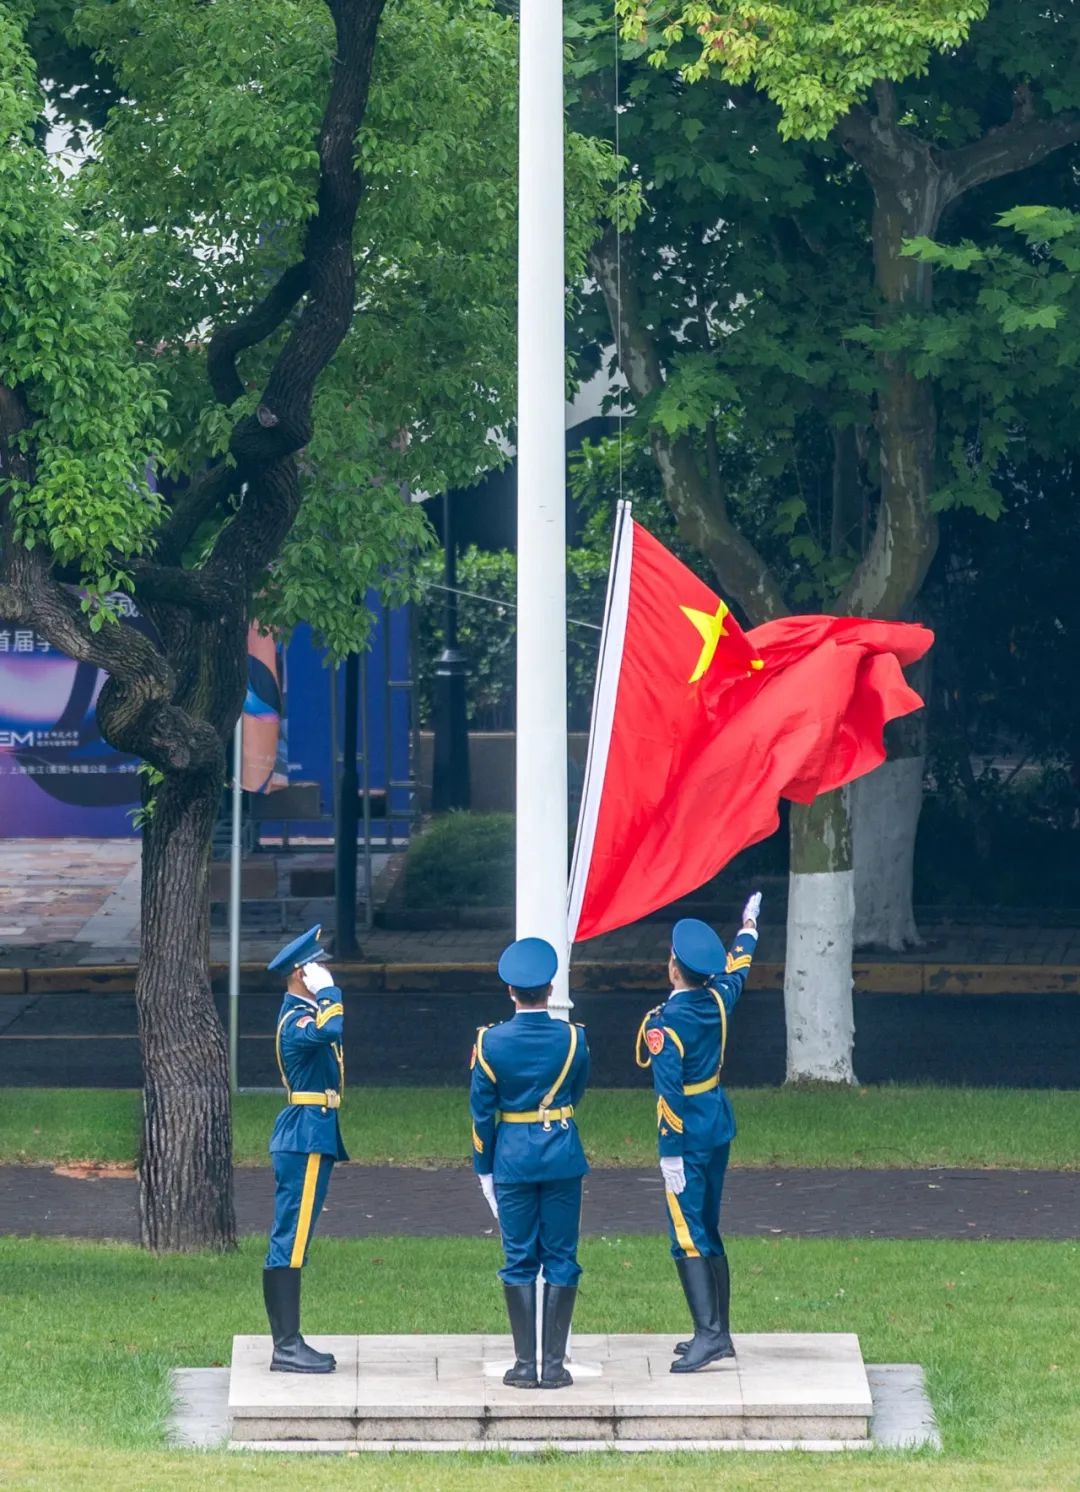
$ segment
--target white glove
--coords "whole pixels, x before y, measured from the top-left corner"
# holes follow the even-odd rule
[[[309,962],[302,967],[302,976],[303,982],[310,993],[315,996],[323,990],[334,987],[334,978],[325,966],[316,962]]]
[[[675,1195],[679,1195],[684,1191],[686,1183],[683,1157],[660,1157],[660,1166],[666,1190]]]
[[[743,910],[742,919],[743,927],[756,928],[762,901],[762,896],[761,892],[755,892],[749,898]]]
[[[492,1174],[480,1174],[479,1179],[482,1191],[494,1218],[498,1219],[498,1206],[495,1193],[495,1186]]]

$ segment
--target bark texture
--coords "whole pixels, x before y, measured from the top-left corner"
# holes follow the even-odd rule
[[[791,870],[790,874],[784,993],[787,1040],[786,1079],[790,1082],[820,1081],[854,1083],[853,1063],[854,1023],[851,970],[853,945],[854,885],[849,789],[823,795],[808,805],[792,805],[790,820]]]

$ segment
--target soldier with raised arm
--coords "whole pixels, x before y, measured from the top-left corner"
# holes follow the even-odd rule
[[[761,895],[755,892],[744,907],[743,925],[729,953],[710,926],[696,919],[683,919],[674,926],[668,972],[673,991],[665,1003],[647,1014],[639,1029],[636,1050],[638,1066],[651,1067],[657,1102],[657,1134],[672,1252],[694,1326],[693,1339],[677,1344],[672,1373],[689,1373],[735,1354],[730,1334],[730,1274],[719,1225],[723,1186],[735,1124],[733,1109],[720,1081],[730,1016],[739,998],[755,952]]]
[[[274,1218],[263,1275],[264,1299],[273,1339],[272,1372],[327,1373],[336,1370],[334,1355],[317,1351],[306,1343],[300,1331],[301,1273],[325,1198],[334,1162],[348,1160],[338,1121],[344,1081],[342,995],[322,961],[327,956],[319,944],[321,927],[317,925],[282,949],[267,968],[287,974],[287,985],[276,1028],[275,1051],[286,1103],[278,1117],[269,1144],[275,1179]]]

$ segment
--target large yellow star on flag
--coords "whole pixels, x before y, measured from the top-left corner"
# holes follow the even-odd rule
[[[703,645],[695,669],[688,681],[694,684],[703,677],[712,664],[720,638],[728,635],[723,625],[725,619],[730,613],[730,608],[721,600],[715,614],[710,614],[685,606],[679,608],[701,635]]]

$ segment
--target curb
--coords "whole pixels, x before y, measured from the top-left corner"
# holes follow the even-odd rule
[[[860,995],[1013,996],[1031,993],[1080,995],[1080,965],[922,963],[873,961],[853,964],[854,992]],[[344,988],[355,994],[414,993],[483,993],[502,990],[495,962],[377,963],[336,963]],[[136,970],[134,965],[77,966],[0,970],[0,997],[78,993],[103,996],[134,993]],[[662,991],[664,973],[656,962],[639,960],[592,962],[585,960],[573,964],[570,985],[575,992]],[[268,978],[263,963],[244,963],[240,969],[241,994],[276,994],[279,986]],[[764,961],[754,965],[748,982],[750,988],[775,989],[783,988],[784,964]],[[228,970],[224,964],[211,965],[212,988],[219,993],[227,990]]]

